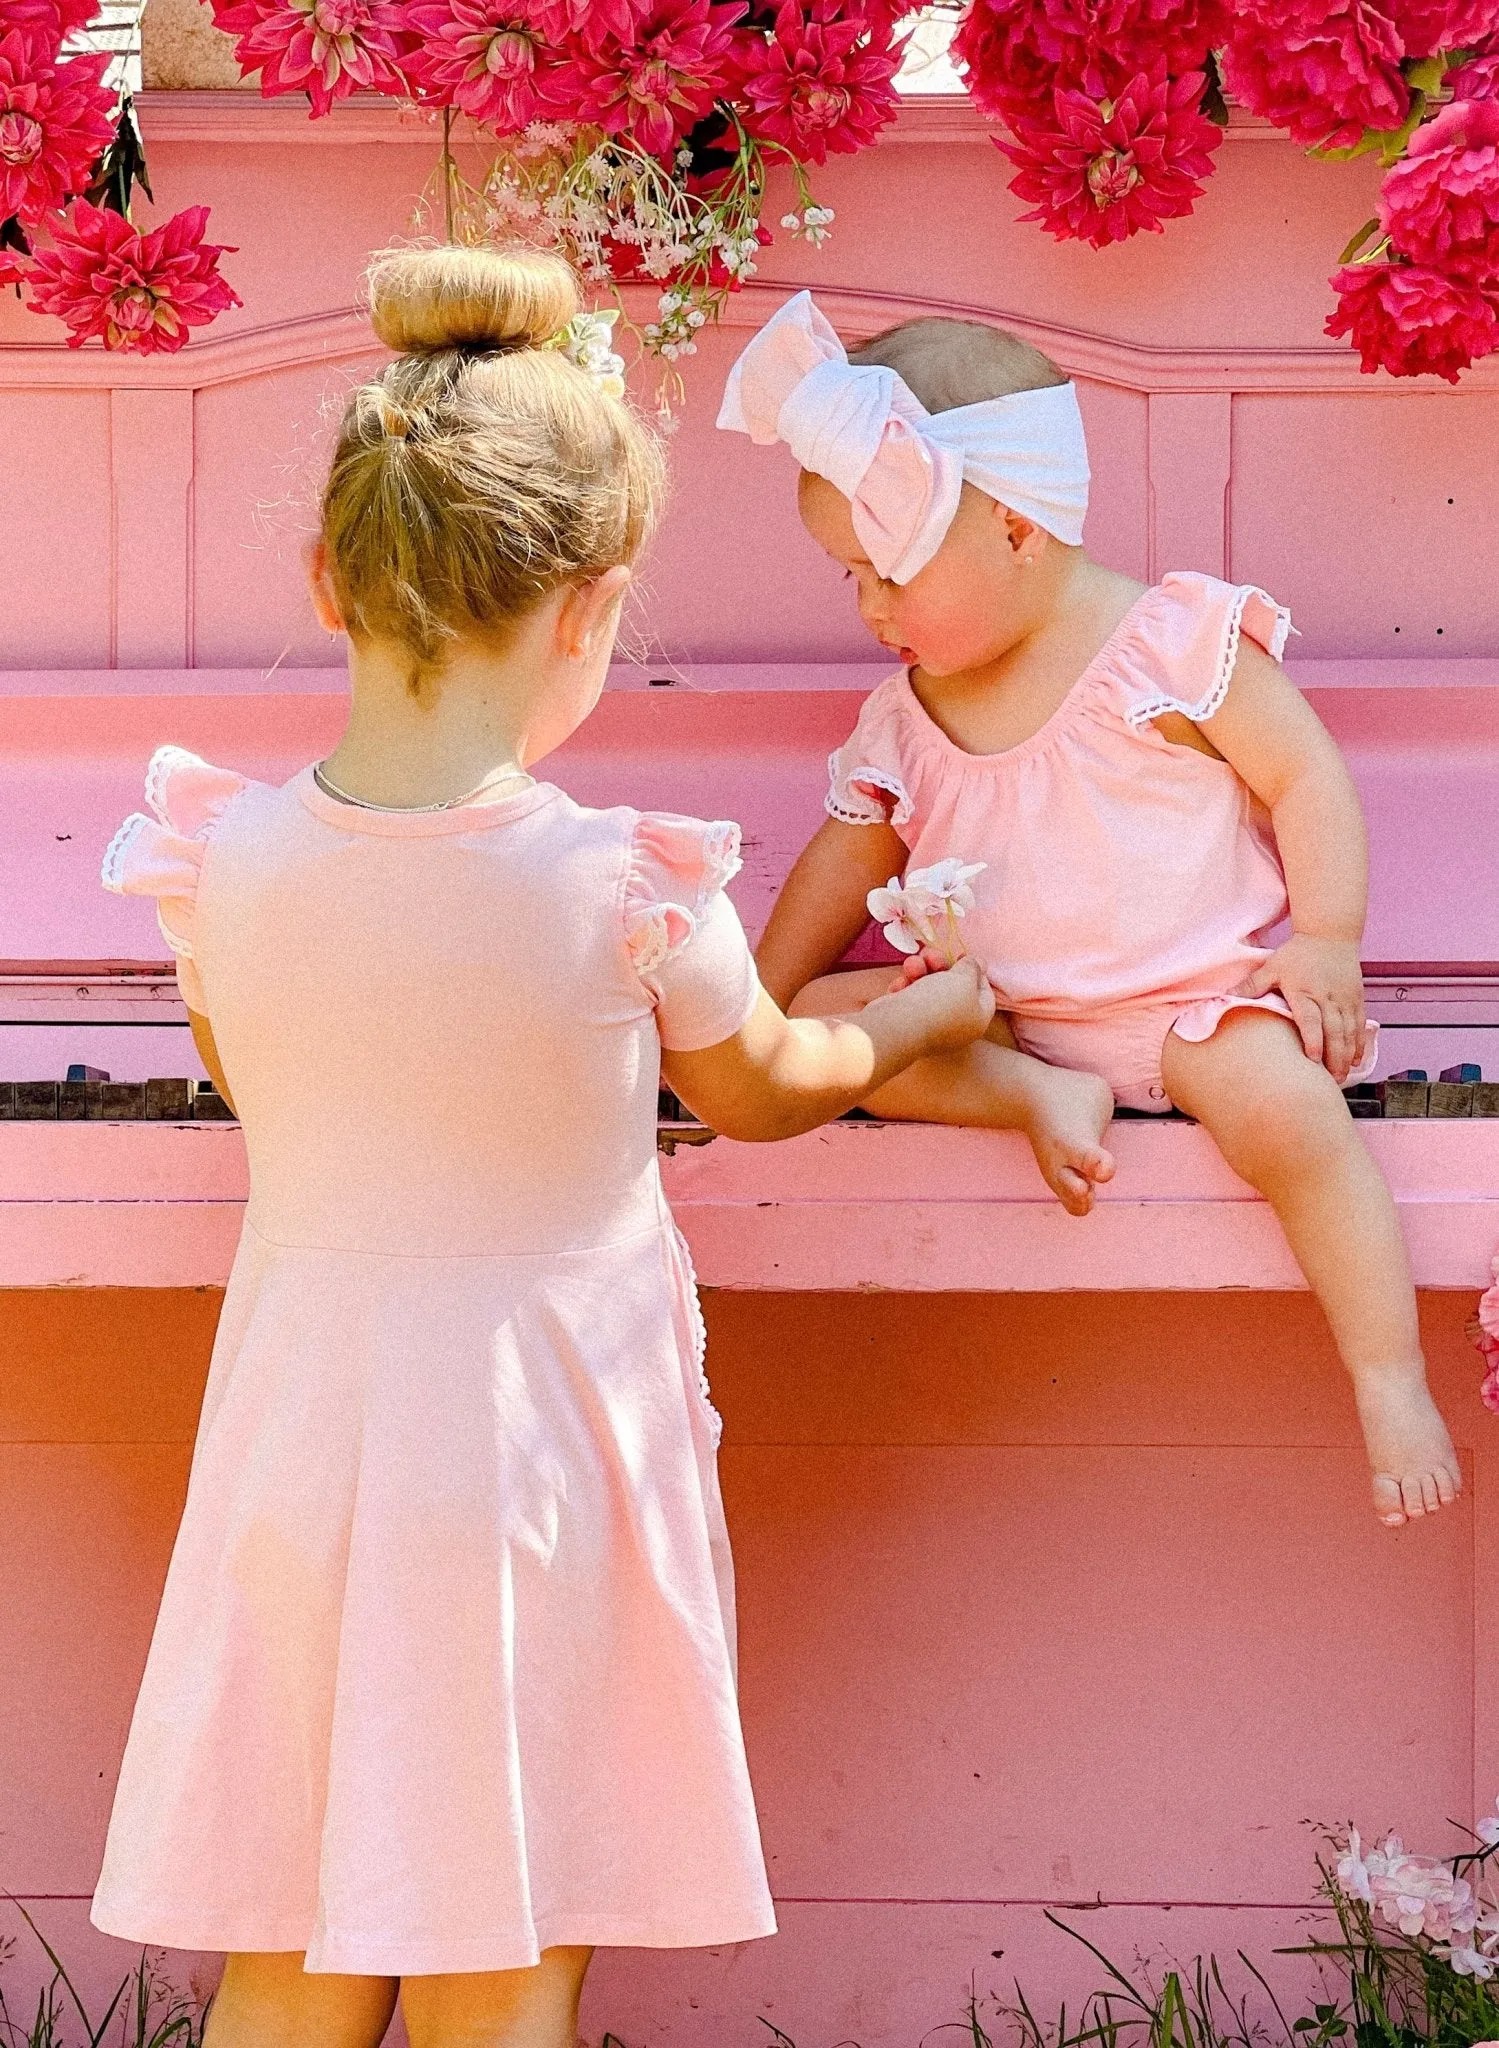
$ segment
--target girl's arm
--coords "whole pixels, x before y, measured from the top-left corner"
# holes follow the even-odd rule
[[[905,870],[909,852],[896,831],[888,825],[852,825],[828,817],[810,841],[793,868],[777,900],[757,950],[757,964],[763,985],[779,1005],[787,1006],[806,984],[832,968],[868,923],[867,894]]]
[[[1241,644],[1228,695],[1208,726],[1212,743],[1269,810],[1286,876],[1294,935],[1247,979],[1243,993],[1258,995],[1278,988],[1290,1005],[1308,1057],[1323,1063],[1340,1083],[1363,1054],[1365,1034],[1364,996],[1359,957],[1367,904],[1367,840],[1358,796],[1336,743],[1277,662],[1247,640]]]
[[[234,1105],[227,1085],[210,1023],[204,1016],[189,1009],[189,1020],[193,1039],[200,1058],[217,1090],[234,1114]]]
[[[746,1024],[733,1037],[701,1051],[663,1051],[662,1071],[667,1084],[704,1122],[723,1135],[747,1141],[776,1140],[808,1131],[854,1107],[918,1058],[963,1048],[983,1035],[994,1015],[994,993],[974,963],[964,958],[952,970],[930,974],[910,988],[872,1000],[855,1018],[787,1018],[764,989]]]

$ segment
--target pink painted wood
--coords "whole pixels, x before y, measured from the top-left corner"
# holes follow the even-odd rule
[[[1423,1277],[1425,1337],[1471,1481],[1461,1510],[1392,1540],[1367,1521],[1352,1412],[1323,1331],[1265,1219],[1190,1130],[1123,1130],[1121,1182],[1089,1226],[1044,1211],[1015,1145],[965,1134],[849,1129],[770,1153],[716,1144],[667,1165],[708,1278],[712,1375],[728,1423],[724,1476],[740,1561],[745,1711],[784,1934],[746,1953],[601,1958],[584,2021],[589,2048],[609,2029],[634,2048],[730,2048],[774,2021],[804,2047],[902,2048],[1017,1972],[1042,2004],[1094,1981],[1085,1959],[1040,1919],[1040,1905],[1109,1902],[1077,1923],[1114,1951],[1270,1950],[1293,1935],[1312,1869],[1306,1815],[1391,1823],[1435,1847],[1499,1785],[1499,1463],[1463,1331],[1499,1185],[1487,1129],[1380,1131]],[[913,106],[885,145],[818,178],[837,232],[821,256],[780,246],[687,371],[673,506],[630,624],[640,661],[555,769],[579,795],[742,816],[749,832],[740,899],[753,925],[818,811],[822,756],[877,673],[838,578],[799,532],[785,464],[711,430],[716,387],[746,328],[804,282],[850,335],[935,307],[1007,318],[1079,377],[1098,473],[1088,539],[1099,556],[1141,575],[1189,566],[1265,583],[1297,611],[1299,674],[1349,751],[1375,830],[1371,960],[1498,961],[1499,635],[1491,602],[1499,564],[1499,369],[1485,365],[1456,392],[1370,380],[1321,330],[1331,256],[1373,206],[1369,165],[1319,165],[1237,116],[1197,216],[1100,256],[1018,225],[1001,162],[966,108]],[[106,359],[0,300],[0,393],[13,488],[0,503],[0,775],[8,801],[0,961],[161,956],[147,909],[98,894],[97,855],[156,741],[171,737],[258,774],[285,774],[327,743],[339,704],[300,578],[330,408],[374,355],[353,301],[366,251],[406,229],[432,139],[384,107],[352,106],[315,125],[292,106],[189,93],[144,104],[161,205],[207,200],[245,306],[176,358]],[[0,1566],[6,1673],[0,1717],[0,1886],[33,1903],[96,1988],[128,1958],[83,1924],[111,1786],[177,1514],[222,1275],[244,1189],[237,1133],[93,1128],[0,1134]],[[0,1035],[8,1072],[23,1042],[52,1065],[130,1036],[142,1065],[186,1069],[180,1021],[109,1039],[81,998],[56,1028]]]

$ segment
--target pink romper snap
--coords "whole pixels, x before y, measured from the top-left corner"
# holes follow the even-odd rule
[[[1290,628],[1289,614],[1262,591],[1195,574],[1172,574],[1139,598],[1051,718],[1032,737],[997,755],[971,755],[954,744],[923,708],[902,670],[869,695],[851,739],[831,757],[828,813],[850,824],[891,823],[919,868],[950,856],[988,863],[963,930],[967,949],[987,966],[1022,1048],[1053,1065],[1100,1073],[1121,1106],[1158,1113],[1171,1108],[1160,1073],[1166,1034],[1205,1041],[1229,1009],[1249,1006],[1291,1016],[1279,993],[1251,999],[1231,993],[1264,958],[1289,911],[1286,883],[1266,812],[1227,762],[1165,740],[1152,721],[1171,711],[1206,724],[1226,698],[1243,631],[1278,659]],[[1373,1027],[1368,1050],[1354,1080],[1374,1070]]]
[[[92,1918],[105,1931],[140,1942],[206,1950],[306,1952],[310,1970],[388,1975],[513,1970],[558,1944],[681,1946],[742,1941],[774,1930],[736,1704],[732,1573],[716,1472],[717,1424],[702,1377],[703,1334],[689,1262],[662,1195],[654,1144],[660,1048],[717,1044],[745,1022],[759,984],[725,884],[738,867],[735,826],[580,807],[548,784],[440,813],[389,815],[338,804],[304,771],[282,789],[255,783],[168,748],[151,765],[151,815],[127,820],[105,861],[110,887],[154,896],[188,1004],[210,1018],[249,1150],[251,1197],[215,1343],[184,1513],[125,1754]]]

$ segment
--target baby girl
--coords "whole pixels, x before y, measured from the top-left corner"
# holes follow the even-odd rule
[[[1206,1126],[1232,1167],[1273,1205],[1352,1376],[1380,1520],[1393,1527],[1454,1501],[1462,1481],[1453,1445],[1427,1387],[1412,1283],[1392,1199],[1350,1116],[1340,1088],[1373,1066],[1358,955],[1366,904],[1366,843],[1358,800],[1335,744],[1278,664],[1290,618],[1261,590],[1175,573],[1151,589],[1092,561],[1080,546],[1089,470],[1074,388],[1043,355],[1002,329],[947,318],[910,321],[848,355],[805,292],[770,320],[733,369],[719,423],[796,455],[802,522],[853,583],[862,620],[903,666],[868,697],[851,739],[832,757],[828,815],[789,876],[758,952],[764,986],[801,1015],[848,1013],[890,986],[890,969],[829,974],[866,923],[868,894],[893,876],[946,859],[982,865],[963,939],[991,976],[1002,1014],[977,1044],[914,1064],[867,1100],[884,1117],[1024,1129],[1049,1186],[1079,1216],[1115,1169],[1105,1141],[1114,1107],[1187,1113]],[[923,951],[900,971],[905,982],[941,961]]]

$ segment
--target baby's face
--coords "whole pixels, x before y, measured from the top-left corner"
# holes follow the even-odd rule
[[[855,583],[860,616],[872,634],[904,663],[938,676],[963,673],[998,659],[1031,630],[1032,579],[1023,575],[1006,508],[965,484],[957,513],[936,555],[913,579],[901,586],[878,577],[855,532],[849,501],[824,479],[802,471],[799,487],[799,511],[808,531]]]

